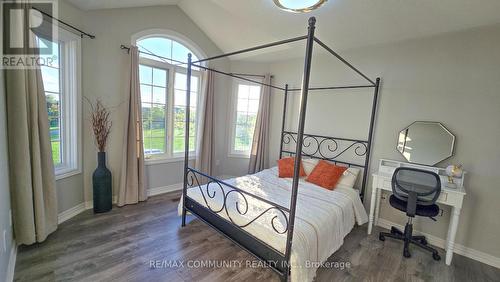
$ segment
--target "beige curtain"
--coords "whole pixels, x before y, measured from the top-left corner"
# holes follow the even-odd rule
[[[7,115],[7,131],[9,146],[9,160],[12,210],[14,229],[14,234],[17,244],[31,244],[44,241],[48,235],[57,229],[57,220],[58,212],[54,170],[49,132],[49,126],[46,100],[43,85],[40,68],[35,69],[13,69],[5,71]],[[23,28],[29,26],[29,13],[25,12],[23,21],[10,26],[12,32],[23,34]],[[34,41],[34,36],[25,28],[24,33],[24,42],[28,42],[28,38]],[[28,54],[28,49],[26,48],[24,54]]]
[[[214,125],[215,119],[214,105],[215,93],[214,78],[215,74],[211,70],[205,72],[204,83],[204,92],[202,96],[201,107],[199,110],[200,114],[198,122],[198,141],[197,145],[198,151],[197,153],[195,167],[199,170],[209,175],[213,175],[213,165],[215,149],[215,142]]]
[[[251,174],[261,171],[269,166],[269,131],[270,109],[270,102],[271,88],[268,86],[262,86],[261,94],[255,129],[253,137],[248,173]],[[270,85],[271,83],[271,74],[265,74],[264,83]]]
[[[143,141],[141,105],[139,78],[139,55],[137,46],[131,46],[130,51],[130,70],[129,97],[127,105],[128,110],[124,135],[123,155],[118,198],[118,206],[130,204],[134,204],[147,199],[147,192],[144,183],[144,158]]]

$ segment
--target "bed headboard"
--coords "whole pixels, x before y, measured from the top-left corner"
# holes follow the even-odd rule
[[[362,140],[328,136],[309,134],[304,133],[303,138],[302,153],[302,157],[313,158],[327,160],[336,164],[352,167],[356,167],[362,169],[362,178],[358,179],[361,183],[360,191],[361,197],[363,197],[366,184],[367,172],[368,141]],[[295,150],[297,139],[297,132],[283,131],[280,148],[280,158],[284,156],[292,156],[296,154]]]

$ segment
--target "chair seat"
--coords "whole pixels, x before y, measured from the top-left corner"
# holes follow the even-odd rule
[[[435,204],[431,205],[417,205],[416,210],[416,215],[428,217],[434,217],[438,215],[439,213],[439,207]],[[397,209],[406,213],[407,202],[399,199],[393,195],[391,195],[389,199],[390,205]]]

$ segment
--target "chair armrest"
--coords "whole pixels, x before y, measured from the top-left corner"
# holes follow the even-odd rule
[[[416,213],[417,201],[417,193],[413,191],[411,191],[408,193],[408,197],[406,210],[406,214],[411,217],[414,217]]]

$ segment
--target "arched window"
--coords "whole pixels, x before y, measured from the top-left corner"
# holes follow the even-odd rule
[[[193,61],[198,60],[199,52],[189,48],[184,44],[167,36],[154,35],[140,38],[135,42],[140,52],[140,86],[142,106],[142,113],[144,144],[144,150],[147,159],[163,159],[180,157],[184,154],[186,90],[187,76],[187,64],[178,62],[186,62],[188,53],[192,54]],[[201,85],[201,74],[198,68],[193,68],[191,80],[190,114],[190,152],[195,152],[197,127],[197,109]]]

